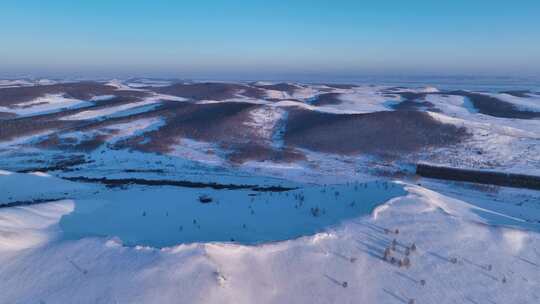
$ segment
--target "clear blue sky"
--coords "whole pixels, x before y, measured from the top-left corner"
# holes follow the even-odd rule
[[[180,76],[215,75],[276,75],[320,73],[329,75],[350,74],[506,74],[540,74],[540,0],[489,1],[485,0],[381,0],[375,1],[349,0],[304,0],[244,1],[236,0],[208,1],[66,0],[0,0],[0,68],[5,72],[38,73],[53,72],[158,74]]]

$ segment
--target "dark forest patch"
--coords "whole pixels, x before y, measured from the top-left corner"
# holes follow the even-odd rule
[[[0,112],[0,120],[7,119],[15,118],[17,115],[13,113],[7,112]]]
[[[250,143],[246,144],[223,145],[232,152],[228,156],[228,160],[236,164],[240,164],[249,161],[270,161],[276,163],[290,163],[306,159],[304,154],[290,147],[278,148],[274,148],[264,143]]]
[[[47,94],[62,94],[67,97],[82,100],[88,100],[96,96],[107,95],[112,95],[126,97],[134,97],[138,98],[148,96],[148,92],[123,90],[119,90],[115,87],[96,82],[76,82],[74,83],[66,83],[50,85],[43,85],[23,87],[4,88],[0,89],[0,106],[8,106],[19,103],[27,102],[46,95]]]
[[[60,155],[56,156],[49,160],[43,165],[39,167],[28,167],[24,169],[17,170],[18,173],[25,173],[38,171],[40,172],[59,171],[57,170],[65,171],[63,172],[73,170],[70,168],[80,165],[88,163],[86,159],[85,155],[78,154],[68,155],[69,156]]]
[[[12,120],[4,120],[1,122],[0,135],[0,141],[8,141],[19,137],[28,136],[41,133],[49,130],[53,131],[75,125],[72,123],[67,121],[55,120],[26,119],[22,120],[10,119]]]
[[[474,170],[458,168],[435,166],[424,164],[418,164],[416,170],[416,174],[420,176],[439,179],[470,182],[510,187],[525,188],[540,190],[540,177],[536,176],[503,172],[488,171]]]
[[[45,137],[35,144],[37,147],[49,149],[56,149],[74,151],[87,152],[91,152],[95,150],[106,143],[108,138],[113,134],[91,134],[92,136],[85,137],[79,140],[71,137],[63,138],[60,137],[56,134],[52,134]]]
[[[201,141],[217,143],[246,143],[258,140],[257,134],[254,129],[244,125],[249,119],[249,111],[254,109],[259,106],[254,104],[229,102],[231,103],[200,104],[184,103],[169,104],[162,108],[164,116],[165,124],[157,130],[150,131],[140,136],[133,137],[120,142],[115,146],[118,148],[133,148],[148,152],[153,152],[166,153],[171,151],[173,146],[177,144],[181,138],[188,138]]]
[[[278,84],[264,85],[255,85],[256,87],[265,89],[279,91],[289,93],[287,94],[292,95],[294,94],[296,90],[300,88],[296,85],[291,84],[287,83],[276,83]]]
[[[213,83],[210,82],[206,83],[179,83],[164,87],[148,88],[156,92],[194,100],[223,100],[235,98],[239,95],[254,98],[261,98],[265,96],[264,90],[240,84],[224,83]]]
[[[128,104],[137,101],[138,99],[131,97],[115,97],[109,100],[96,102],[95,104],[87,107],[67,110],[60,112],[51,113],[32,116],[8,119],[2,120],[2,126],[0,129],[0,140],[4,141],[13,139],[19,137],[32,135],[47,131],[56,132],[61,131],[76,130],[88,124],[88,120],[62,120],[61,118],[76,114],[84,111],[105,109],[106,108],[119,105]]]
[[[397,92],[394,94],[401,96],[402,100],[398,103],[391,106],[394,110],[407,111],[424,110],[437,111],[433,104],[425,100],[427,93],[405,92]]]
[[[534,94],[529,90],[514,90],[512,91],[503,91],[499,93],[504,94],[506,94],[511,95],[517,97],[524,98],[528,98],[530,97],[529,94]]]
[[[494,97],[478,93],[474,93],[466,91],[453,91],[445,93],[451,95],[456,95],[466,97],[472,102],[474,106],[480,113],[496,117],[507,118],[529,119],[540,118],[540,112],[529,111],[525,110],[521,110],[514,105],[508,102],[506,102]]]
[[[315,97],[311,104],[318,106],[327,105],[335,105],[340,104],[343,102],[339,97],[342,95],[339,93],[325,93],[319,95]]]
[[[349,84],[324,84],[325,86],[338,89],[353,89],[353,88],[357,87],[357,85]]]
[[[295,147],[299,147],[317,151],[342,154],[368,153],[384,156],[398,156],[402,153],[411,153],[428,147],[452,145],[459,142],[467,136],[466,130],[452,125],[440,123],[431,117],[428,113],[415,111],[400,111],[392,112],[388,111],[360,114],[332,114],[297,109],[290,112],[287,127],[284,138],[286,144]]]

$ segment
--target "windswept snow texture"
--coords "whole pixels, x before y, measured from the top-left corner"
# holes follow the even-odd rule
[[[422,86],[290,83],[286,82],[202,82],[167,79],[134,78],[93,81],[30,79],[0,80],[0,303],[423,303],[540,303],[540,191],[424,178],[415,175],[416,163],[540,176],[540,94],[537,88],[512,87],[483,91],[457,85],[442,87],[427,83]]]

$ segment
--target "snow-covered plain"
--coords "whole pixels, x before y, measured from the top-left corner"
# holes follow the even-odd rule
[[[288,92],[267,89],[267,98],[238,97],[228,100],[195,100],[195,104],[238,102],[252,104],[238,128],[256,129],[256,142],[277,150],[287,147],[283,135],[287,130],[288,110],[294,108],[343,115],[395,110],[395,106],[404,101],[399,92],[428,94],[422,98],[434,107],[423,108],[433,119],[465,128],[470,135],[457,145],[426,149],[391,160],[367,154],[341,155],[298,149],[305,158],[281,163],[270,159],[231,164],[221,143],[178,136],[170,153],[162,154],[115,147],[118,142],[159,130],[168,123],[164,113],[144,117],[164,102],[194,102],[183,97],[154,94],[129,104],[87,111],[80,109],[66,120],[108,122],[96,129],[84,121],[85,130],[51,128],[0,142],[0,303],[474,303],[540,303],[540,191],[434,180],[414,176],[413,164],[418,161],[469,168],[533,174],[540,174],[540,119],[501,118],[479,113],[469,98],[445,93],[431,86],[393,90],[385,86],[340,86],[294,84],[297,90]],[[59,95],[28,102],[18,118],[78,108],[80,101],[70,101]],[[92,151],[46,149],[33,144],[54,133],[62,140],[77,143],[104,133],[108,140]],[[169,81],[137,80],[106,82],[122,90],[139,92],[168,85]],[[521,97],[499,92],[482,93],[534,112],[538,107],[536,94]],[[320,105],[312,104],[318,94],[337,93],[339,102]],[[6,87],[40,85],[33,82],[1,81]],[[19,105],[0,112],[22,111]],[[0,128],[11,121],[0,119]],[[101,96],[98,101],[105,101],[112,96]]]

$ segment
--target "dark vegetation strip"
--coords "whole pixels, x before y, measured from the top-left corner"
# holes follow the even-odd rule
[[[293,95],[297,89],[300,89],[300,87],[292,84],[286,83],[276,83],[278,84],[262,85],[255,85],[256,87],[265,89],[270,90],[274,90],[288,93],[289,95]]]
[[[72,167],[84,164],[89,163],[83,155],[79,155],[70,159],[62,160],[53,164],[49,166],[41,167],[35,167],[18,170],[15,172],[19,173],[40,172],[58,171],[60,170],[65,171],[69,171]]]
[[[394,110],[406,111],[427,109],[435,112],[439,112],[439,110],[435,108],[434,104],[425,100],[428,93],[404,92],[398,92],[394,94],[402,96],[402,101],[392,106]]]
[[[446,167],[428,165],[426,164],[417,164],[416,170],[416,174],[420,176],[438,179],[460,181],[477,183],[494,185],[512,187],[533,189],[540,190],[540,176],[537,176],[489,171],[484,171]]]
[[[255,185],[243,184],[238,185],[236,184],[226,184],[210,183],[196,182],[181,180],[153,180],[134,178],[115,179],[103,178],[92,178],[79,176],[81,177],[64,177],[64,179],[77,182],[100,183],[110,187],[120,187],[128,185],[164,186],[172,186],[194,188],[210,188],[218,190],[233,190],[248,189],[261,192],[283,192],[297,189],[297,188],[277,186],[267,186],[267,187]]]
[[[527,98],[532,97],[528,95],[533,93],[532,92],[528,90],[515,90],[511,91],[503,91],[499,93],[511,95],[516,97]]]
[[[64,132],[81,128],[93,122],[95,120],[61,120],[60,118],[91,110],[97,110],[118,105],[129,104],[139,100],[135,98],[123,97],[116,97],[106,101],[100,101],[94,102],[94,105],[79,108],[63,110],[58,112],[39,114],[32,116],[17,117],[9,119],[2,119],[2,128],[0,128],[0,140],[10,140],[22,136],[37,134],[44,131],[53,130],[57,133]]]
[[[13,113],[7,112],[0,112],[0,120],[4,120],[5,118],[5,120],[15,118],[17,115]]]
[[[236,83],[217,83],[207,82],[205,83],[178,83],[168,86],[155,88],[148,87],[147,89],[164,94],[187,98],[193,100],[224,100],[234,98],[238,95],[254,98],[262,98],[265,96],[265,92],[259,88]]]
[[[461,96],[468,97],[475,107],[480,113],[492,116],[504,118],[530,119],[539,118],[540,116],[540,112],[529,111],[520,109],[513,104],[488,95],[481,94],[477,93],[473,93],[465,91],[451,91],[446,94],[453,95],[457,95]]]
[[[359,86],[352,84],[330,84],[326,83],[328,84],[322,84],[328,87],[340,89],[351,89]]]
[[[432,93],[401,92],[389,89],[384,92],[399,95],[402,97],[402,101],[393,106],[393,110],[421,110],[425,109],[431,111],[440,112],[432,103],[425,100],[426,96],[431,95],[452,95],[465,97],[469,99],[473,105],[480,113],[496,117],[506,118],[529,119],[540,118],[540,112],[529,111],[521,109],[513,104],[502,100],[498,98],[484,94],[465,91],[461,90],[451,91],[447,91]],[[528,97],[529,91],[508,91],[503,93],[509,94],[518,97]]]
[[[0,203],[0,209],[3,208],[7,208],[25,206],[40,204],[48,203],[67,199],[69,198],[63,197],[62,198],[46,199],[39,199],[24,201],[17,201],[6,203]]]
[[[236,103],[232,102],[212,104],[203,104],[181,103],[170,103],[162,108],[167,110],[162,113],[166,123],[157,130],[150,131],[138,136],[134,136],[118,142],[115,146],[120,149],[127,148],[131,148],[146,152],[166,153],[172,151],[180,138],[188,138],[202,141],[224,143],[231,143],[246,142],[256,140],[256,136],[257,132],[251,128],[246,128],[243,123],[249,119],[249,112],[260,106],[246,103]]]
[[[81,100],[88,100],[95,96],[106,95],[111,95],[127,97],[143,97],[148,96],[148,92],[125,90],[118,90],[116,87],[107,85],[103,83],[87,81],[81,81],[83,82],[65,83],[46,85],[41,85],[26,87],[3,88],[0,92],[0,105],[5,106],[9,106],[20,103],[30,101],[47,94],[62,94],[65,96]]]
[[[328,105],[335,105],[340,104],[343,102],[340,98],[341,94],[339,93],[324,93],[315,97],[315,99],[310,103],[317,106]]]

